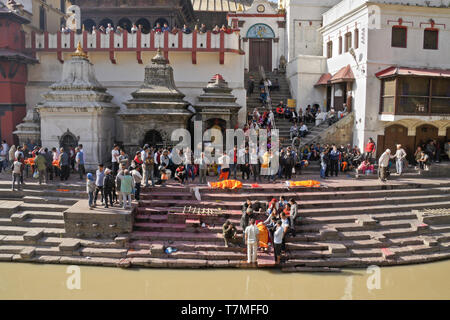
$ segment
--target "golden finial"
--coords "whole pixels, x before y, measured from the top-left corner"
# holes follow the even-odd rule
[[[239,4],[237,12],[238,10],[238,12],[242,12],[243,10],[242,4],[240,2]]]
[[[86,58],[87,60],[88,56],[83,50],[81,46],[81,42],[79,40],[75,53],[72,54],[72,57],[79,57]]]

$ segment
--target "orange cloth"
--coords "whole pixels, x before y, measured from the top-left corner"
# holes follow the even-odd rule
[[[291,187],[297,186],[308,187],[320,187],[320,182],[313,180],[307,180],[305,181],[290,181],[289,183]]]
[[[211,187],[211,188],[224,189],[241,189],[242,187],[242,182],[241,182],[237,180],[223,180],[225,181],[214,182],[210,183]]]
[[[229,171],[226,172],[222,171],[221,172],[219,177],[219,181],[222,180],[227,180],[229,176]]]
[[[264,224],[262,223],[264,222],[260,222],[257,226],[259,230],[259,247],[264,248],[268,248],[269,235],[268,230]]]
[[[24,159],[24,164],[27,165],[33,166],[35,161],[35,158],[29,158],[25,160]]]
[[[52,165],[56,167],[60,167],[60,161],[58,160],[54,160],[52,163]]]
[[[348,165],[348,163],[346,162],[342,162],[341,167],[341,171],[345,171]]]

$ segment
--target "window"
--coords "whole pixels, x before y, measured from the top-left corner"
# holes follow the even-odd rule
[[[348,52],[349,50],[352,46],[352,35],[350,32],[345,34],[345,52]]]
[[[399,26],[396,26],[392,27],[392,33],[391,46],[393,47],[406,48],[407,46],[407,28],[405,27]]]
[[[340,35],[339,40],[339,54],[342,54],[342,38]]]
[[[358,49],[359,47],[359,30],[357,29],[355,29],[354,34],[354,49]]]
[[[66,9],[66,0],[60,0],[60,9],[62,13],[65,13]]]
[[[424,42],[423,47],[424,49],[437,50],[438,48],[438,30],[434,29],[425,29],[424,32]]]
[[[421,115],[440,114],[450,114],[450,79],[445,78],[415,77],[399,77],[386,79],[382,79],[381,92],[380,109],[381,113]]]
[[[46,29],[46,11],[44,7],[42,5],[39,9],[39,27],[41,31],[45,31]]]
[[[333,42],[331,41],[330,40],[327,44],[327,58],[332,58],[333,46]]]
[[[389,113],[393,114],[395,110],[394,103],[395,103],[396,83],[396,79],[394,78],[392,79],[384,79],[382,83],[381,107],[381,112],[384,113]]]

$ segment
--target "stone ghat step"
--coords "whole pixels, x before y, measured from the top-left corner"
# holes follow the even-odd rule
[[[244,182],[243,188],[239,190],[232,190],[212,189],[208,187],[201,187],[200,190],[201,194],[205,193],[212,194],[233,194],[237,195],[242,194],[250,195],[256,193],[268,192],[268,196],[273,195],[280,196],[287,192],[305,193],[314,192],[323,192],[352,191],[363,191],[386,190],[411,189],[423,188],[450,187],[450,182],[441,183],[437,182],[421,183],[409,183],[411,184],[397,183],[393,182],[389,184],[378,184],[333,187],[334,186],[327,186],[325,182],[322,186],[317,188],[295,187],[288,187],[276,185],[277,186],[262,186],[259,188],[250,188],[253,182]]]
[[[201,241],[216,242],[223,242],[222,234],[214,233],[205,233],[183,232],[157,232],[137,231],[133,231],[130,235],[130,239],[135,240],[160,241],[166,241],[170,240],[175,241],[193,241],[197,242]]]
[[[330,224],[349,223],[356,222],[356,220],[363,218],[371,218],[380,221],[404,220],[415,219],[418,217],[415,213],[407,212],[393,212],[391,213],[386,213],[365,215],[365,214],[350,216],[346,215],[338,216],[306,217],[301,219],[301,225],[318,224]]]
[[[325,228],[335,228],[338,232],[357,231],[377,231],[387,229],[400,228],[409,228],[414,223],[418,222],[417,218],[413,220],[389,221],[379,221],[378,223],[371,225],[361,225],[357,223],[353,222],[349,223],[331,224],[313,224],[296,226],[295,228],[296,232],[300,233],[304,233],[319,232]]]
[[[55,198],[55,203],[62,203],[57,201],[56,199],[61,199],[61,201],[65,201],[67,199],[71,201],[77,201],[81,199],[87,199],[87,193],[84,191],[65,192],[53,190],[34,190],[30,189],[23,191],[17,192],[19,191],[3,190],[0,189],[0,199],[22,199],[22,201],[26,197],[49,198]],[[28,198],[28,202],[33,203],[39,200]],[[50,204],[54,200],[49,200]],[[45,202],[44,200],[39,202]]]
[[[74,184],[56,183],[54,184],[52,183],[41,185],[35,182],[25,181],[24,189],[20,192],[25,192],[25,193],[29,190],[51,191],[62,190],[59,192],[66,192],[64,190],[70,190],[67,192],[81,191],[86,193],[86,187],[85,183],[79,184]],[[11,182],[3,180],[0,183],[0,190],[11,190]]]
[[[162,199],[192,199],[194,196],[194,194],[190,192],[172,192],[174,193],[168,192],[159,192],[155,191],[157,192],[143,193],[141,194],[141,198],[144,200],[148,200],[157,199],[161,200]]]
[[[350,207],[328,208],[306,209],[301,209],[301,215],[305,217],[330,216],[343,216],[345,212],[346,215],[365,214],[369,214],[408,211],[419,209],[446,208],[450,207],[450,202],[444,198],[441,199],[445,201],[440,202],[436,198],[432,200],[437,202],[421,203],[412,203],[406,200],[404,201],[409,203],[399,204],[395,203],[386,205],[363,206],[357,207]]]
[[[196,250],[205,251],[215,251],[246,252],[246,248],[242,247],[234,246],[225,247],[223,241],[222,243],[210,242],[206,242],[176,241],[155,241],[137,240],[130,242],[130,247],[136,250],[145,249],[149,250],[153,248],[156,248],[160,250],[164,247],[171,247],[176,248],[183,251],[198,251]]]
[[[0,261],[25,262],[56,264],[81,265],[102,266],[113,267],[119,267],[123,258],[113,258],[99,257],[77,256],[65,256],[43,255],[36,255],[32,257],[28,258],[24,258],[17,254],[7,254],[3,255],[0,255]]]
[[[53,247],[57,247],[66,240],[71,239],[75,241],[79,241],[81,247],[102,248],[122,248],[122,244],[116,242],[111,240],[103,239],[81,239],[69,238],[53,237],[49,237],[45,236],[36,240],[25,240],[24,236],[14,235],[9,235],[7,236],[0,236],[0,244],[11,245],[34,245],[42,247],[46,246]]]
[[[79,250],[71,251],[62,251],[59,247],[37,246],[13,245],[0,245],[0,253],[3,254],[7,253],[12,254],[20,254],[24,249],[28,248],[33,250],[35,255],[63,256],[68,255],[76,255],[90,257],[119,258],[125,258],[127,253],[127,249],[119,248],[80,248]]]
[[[80,200],[79,198],[65,198],[61,197],[41,196],[26,196],[21,200],[25,203],[36,204],[56,204],[68,206],[71,206]]]
[[[63,212],[56,212],[36,211],[21,211],[12,215],[11,214],[11,219],[15,221],[18,220],[24,220],[29,218],[44,219],[62,220],[64,219],[63,214]]]
[[[286,261],[283,265],[283,267],[297,266],[312,267],[365,267],[372,265],[384,266],[421,263],[442,260],[450,258],[450,249],[446,249],[438,252],[432,251],[425,253],[420,253],[416,254],[411,250],[411,254],[400,256],[394,258],[386,259],[382,257],[365,257],[361,258],[357,257],[347,257],[316,259],[293,259]]]
[[[44,219],[31,218],[19,220],[14,220],[2,218],[0,218],[0,225],[3,226],[15,226],[20,227],[51,228],[64,228],[64,220]]]
[[[312,209],[323,210],[321,209],[330,210],[339,208],[358,207],[370,207],[388,205],[393,206],[406,203],[410,204],[426,202],[437,202],[450,201],[450,193],[445,194],[425,195],[393,197],[377,198],[344,199],[340,200],[336,199],[330,200],[317,200],[299,201],[299,209],[306,212]],[[166,206],[173,207],[181,207],[188,206],[203,208],[220,208],[224,210],[238,210],[242,208],[242,203],[233,201],[202,201],[200,202],[196,200],[178,200],[143,200],[139,202],[139,207],[162,207]]]
[[[354,191],[350,192],[344,191],[326,192],[304,192],[300,193],[289,191],[281,193],[275,197],[278,199],[282,194],[287,199],[293,198],[297,201],[305,201],[318,199],[325,200],[332,200],[355,199],[368,197],[373,198],[400,196],[429,195],[450,193],[450,187],[445,187],[443,188],[428,188],[406,189],[380,190],[372,190],[369,195],[366,191]],[[239,193],[235,194],[229,193],[214,193],[202,192],[201,196],[202,200],[217,200],[224,201],[229,200],[245,202],[248,197],[251,197],[252,201],[258,200],[259,201],[266,201],[271,200],[274,196],[267,193]]]
[[[50,212],[48,211],[55,212],[62,212],[68,209],[70,206],[67,205],[53,204],[33,203],[24,203],[20,205],[20,210],[23,211],[45,211]]]
[[[11,235],[20,235],[22,236],[28,232],[31,231],[41,230],[42,228],[31,227],[15,226],[4,226],[0,225],[0,235],[4,236]],[[43,231],[43,236],[54,237],[64,237],[65,233],[65,230],[60,228],[45,228]]]
[[[161,258],[184,259],[217,260],[242,260],[246,259],[246,254],[241,252],[221,251],[218,250],[214,251],[201,251],[203,250],[189,251],[178,250],[170,254],[162,253],[154,253],[150,250],[142,249],[138,251],[129,251],[127,257],[148,257]]]

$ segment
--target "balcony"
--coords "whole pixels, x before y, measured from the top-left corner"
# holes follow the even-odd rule
[[[240,46],[240,40],[239,29],[229,34],[224,32],[216,33],[209,31],[205,33],[199,33],[195,31],[189,34],[186,34],[180,31],[175,34],[168,32],[161,33],[153,31],[147,34],[141,32],[129,33],[126,31],[120,34],[113,32],[107,34],[99,32],[92,34],[85,31],[79,34],[74,32],[66,33],[60,32],[53,34],[47,32],[41,33],[32,32],[26,35],[26,47],[35,57],[38,52],[55,52],[59,61],[63,63],[63,53],[75,51],[77,44],[81,43],[84,51],[89,52],[110,52],[111,63],[115,63],[114,52],[136,52],[136,58],[138,63],[142,63],[141,54],[142,51],[155,51],[160,47],[167,59],[169,52],[192,52],[192,63],[196,64],[196,56],[198,52],[218,52],[220,64],[224,64],[224,53],[244,54]]]

